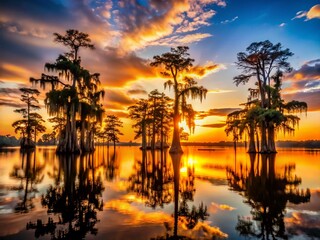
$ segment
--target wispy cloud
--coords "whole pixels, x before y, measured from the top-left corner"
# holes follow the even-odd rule
[[[197,115],[198,120],[199,119],[202,119],[206,117],[213,116],[226,116],[230,113],[234,111],[242,110],[239,108],[218,108],[216,109],[210,109],[207,111],[199,111]]]
[[[207,124],[199,125],[199,127],[214,128],[221,128],[225,127],[226,124],[224,123],[214,123],[212,124]]]
[[[225,20],[220,22],[223,24],[227,24],[231,23],[235,21],[240,17],[236,16],[234,18]]]
[[[291,83],[290,87],[283,90],[287,93],[290,92],[309,92],[315,90],[319,90],[320,72],[320,59],[316,59],[307,62],[302,65],[299,69],[293,71],[285,77],[285,81],[287,81]]]
[[[283,27],[286,26],[286,23],[283,23],[279,24],[279,27]]]
[[[17,108],[21,108],[25,106],[25,104],[20,101],[20,98],[21,92],[18,88],[6,87],[2,87],[1,85],[0,89],[0,106],[7,106]],[[4,84],[0,84],[2,85]]]
[[[305,17],[307,14],[307,12],[305,11],[300,11],[295,14],[297,15],[290,20],[299,19]]]
[[[134,103],[134,100],[127,95],[123,90],[122,88],[111,88],[113,89],[107,88],[109,89],[105,89],[105,100],[107,108],[114,110],[126,110],[127,106],[128,106]]]
[[[37,38],[43,39],[47,38],[48,34],[46,32],[43,28],[31,27],[27,26],[23,26],[19,23],[15,22],[7,22],[3,21],[2,23],[0,20],[0,28],[5,30],[11,33],[16,33],[20,35],[27,36],[31,36]]]
[[[303,101],[307,102],[309,111],[320,111],[320,59],[316,59],[307,62],[302,65],[299,69],[293,71],[285,77],[285,81],[290,84],[289,87],[283,89],[283,94],[284,98],[288,101],[295,100]]]
[[[201,41],[201,40],[212,36],[211,34],[205,33],[192,33],[194,34],[181,35],[177,35],[166,37],[152,41],[147,44],[150,46],[172,46],[185,45],[190,43],[197,42]]]
[[[142,89],[131,89],[127,91],[128,94],[133,95],[144,95],[148,94],[146,90]]]
[[[236,90],[221,89],[211,89],[207,91],[209,92],[207,93],[212,94],[217,94],[226,93],[235,92]]]

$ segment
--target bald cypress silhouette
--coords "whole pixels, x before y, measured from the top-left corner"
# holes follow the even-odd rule
[[[63,129],[59,129],[59,143],[57,148],[57,152],[64,153],[74,153],[94,151],[94,126],[96,122],[101,122],[103,110],[100,100],[104,95],[104,91],[99,88],[100,82],[98,73],[91,73],[86,69],[81,66],[81,59],[79,55],[79,51],[84,48],[95,49],[88,34],[70,28],[64,35],[58,33],[54,33],[54,41],[67,47],[69,52],[59,56],[54,63],[46,63],[45,67],[48,72],[52,72],[57,74],[42,74],[40,79],[30,78],[30,82],[39,83],[44,89],[47,85],[51,86],[51,90],[46,95],[45,104],[47,108],[49,115],[58,118],[63,118],[65,125]],[[80,116],[80,140],[79,142],[78,135],[77,116]]]
[[[164,82],[164,87],[173,88],[174,94],[173,119],[173,133],[172,142],[170,150],[170,153],[183,153],[180,141],[180,130],[179,123],[181,119],[182,111],[186,109],[187,104],[186,100],[190,97],[193,99],[199,98],[201,102],[205,98],[207,91],[204,87],[198,86],[195,80],[187,76],[188,72],[192,66],[194,59],[190,58],[188,52],[189,48],[186,46],[179,46],[175,48],[171,48],[171,51],[163,54],[154,56],[150,66],[157,67],[164,67],[164,71],[160,72],[163,76],[171,79]]]
[[[254,140],[254,131],[259,130],[255,135],[259,135],[261,142],[260,153],[276,153],[275,139],[276,131],[282,130],[293,133],[300,119],[291,113],[303,112],[307,111],[307,103],[295,101],[291,103],[285,103],[281,96],[281,87],[283,74],[292,71],[288,58],[294,54],[288,49],[284,49],[280,43],[274,44],[267,40],[262,42],[255,42],[249,45],[245,52],[238,53],[236,65],[243,71],[240,75],[234,77],[234,82],[237,86],[240,84],[246,84],[251,80],[255,81],[257,88],[249,88],[250,94],[247,103],[244,103],[245,109],[240,112],[236,112],[229,114],[227,121],[227,127],[226,132],[234,131],[236,127],[240,137],[246,132],[249,137],[249,152],[256,152]]]
[[[39,101],[35,98],[41,93],[37,89],[29,88],[20,88],[19,90],[22,92],[21,97],[21,101],[27,105],[23,108],[15,109],[14,112],[20,113],[23,117],[23,119],[15,121],[12,125],[16,133],[20,133],[22,137],[20,143],[21,149],[31,149],[35,148],[37,133],[46,131],[46,127],[43,125],[44,121],[41,115],[33,111],[40,110]]]

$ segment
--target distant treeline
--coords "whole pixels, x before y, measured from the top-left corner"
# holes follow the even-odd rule
[[[277,147],[285,147],[304,148],[320,148],[320,140],[308,140],[304,141],[277,141],[276,143]],[[185,146],[213,146],[228,147],[232,147],[234,146],[234,142],[230,141],[222,141],[218,142],[183,142],[182,145]],[[243,147],[245,146],[245,142],[237,142],[237,146],[239,147]]]
[[[308,140],[304,141],[277,141],[276,143],[277,147],[284,147],[305,148],[320,148],[320,140]],[[228,147],[232,147],[234,146],[234,142],[230,141],[221,141],[219,142],[182,142],[183,147],[184,146],[213,146]],[[17,146],[19,146],[20,142],[20,140],[13,136],[1,136],[0,134],[0,147]],[[141,144],[137,142],[121,142],[116,144],[119,146],[140,146]],[[43,145],[41,146],[50,145],[54,145],[56,144],[50,143],[45,143],[41,141],[38,141],[37,145]],[[238,142],[237,145],[239,147],[243,147],[245,146],[245,142]],[[97,145],[104,145],[106,144],[97,143]]]
[[[19,145],[19,140],[17,139],[15,138],[17,137],[11,136],[0,136],[0,147],[15,146],[19,146],[20,144]]]
[[[308,140],[304,141],[279,141],[276,143],[278,147],[287,147],[304,148],[320,148],[320,140]]]

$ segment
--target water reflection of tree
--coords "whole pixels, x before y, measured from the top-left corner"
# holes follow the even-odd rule
[[[142,151],[142,158],[135,161],[134,168],[133,166],[134,172],[129,178],[129,191],[135,192],[137,196],[145,200],[146,205],[155,208],[158,206],[162,207],[172,201],[172,187],[169,186],[172,185],[173,177],[172,165],[168,161],[166,152],[162,151]]]
[[[97,210],[102,211],[103,207],[102,195],[103,187],[100,175],[97,176],[93,154],[81,155],[80,157],[73,155],[65,155],[59,156],[59,163],[62,167],[63,175],[63,181],[55,181],[55,185],[48,188],[46,194],[42,196],[42,205],[48,209],[48,223],[43,223],[40,219],[35,223],[29,222],[27,225],[27,229],[35,229],[35,237],[44,236],[42,235],[50,234],[52,239],[83,239],[87,233],[97,234],[98,230],[94,225],[98,222],[97,215]]]
[[[135,172],[129,178],[129,191],[135,192],[137,196],[145,200],[146,205],[153,208],[174,202],[174,212],[173,214],[174,222],[173,230],[169,223],[165,224],[167,232],[166,236],[159,237],[158,239],[190,239],[184,236],[178,235],[178,224],[190,230],[194,228],[198,224],[199,220],[204,220],[208,217],[207,208],[202,202],[198,207],[194,206],[190,207],[188,202],[193,202],[193,199],[195,191],[195,182],[194,165],[187,162],[181,162],[181,158],[182,154],[171,154],[168,160],[166,151],[142,151],[142,158],[135,161],[134,170]]]
[[[11,178],[19,179],[21,184],[17,188],[20,194],[19,195],[20,200],[17,204],[15,208],[15,212],[25,212],[23,213],[29,212],[30,209],[34,208],[33,200],[35,197],[35,195],[38,191],[36,185],[42,182],[44,176],[42,173],[45,165],[40,165],[36,158],[36,153],[31,150],[26,151],[21,151],[21,166],[15,165],[10,175]]]
[[[174,224],[173,235],[168,239],[189,239],[185,237],[178,235],[178,221],[188,229],[191,230],[198,224],[199,220],[205,221],[209,215],[207,212],[207,207],[202,203],[197,207],[193,205],[190,210],[190,208],[187,201],[193,202],[193,199],[195,191],[194,178],[195,180],[195,171],[193,163],[190,164],[188,163],[181,164],[181,160],[182,154],[170,154],[172,160],[172,164],[174,169]],[[181,200],[179,204],[179,196]]]
[[[107,149],[107,154],[106,152],[107,158],[107,159],[106,163],[104,157],[105,155],[103,151],[103,162],[105,163],[106,175],[106,180],[111,181],[117,176],[119,175],[119,162],[116,156],[116,153],[115,148],[110,154],[109,146]],[[104,148],[103,149],[104,151]]]
[[[252,218],[239,217],[236,229],[241,235],[249,237],[251,236],[263,239],[275,239],[279,238],[286,239],[284,219],[286,204],[289,202],[296,204],[302,203],[310,201],[310,193],[309,188],[305,191],[297,189],[302,179],[293,174],[296,165],[286,165],[282,173],[275,170],[275,161],[276,155],[272,154],[268,155],[264,154],[260,155],[256,159],[256,154],[250,154],[250,168],[248,169],[240,165],[240,168],[234,170],[230,168],[227,169],[227,176],[229,185],[231,189],[239,193],[246,198],[245,202],[251,206],[251,210]]]

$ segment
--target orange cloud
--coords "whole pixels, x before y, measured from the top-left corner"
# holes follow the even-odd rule
[[[181,1],[169,1],[170,3],[166,5],[166,11],[160,16],[154,16],[143,14],[142,10],[139,14],[131,15],[126,18],[126,22],[128,30],[124,32],[118,46],[125,51],[131,51],[143,48],[150,43],[169,35],[173,33],[174,26],[182,22],[181,13],[187,11],[189,7],[188,1],[185,0]],[[138,26],[134,26],[128,23],[138,23],[143,20],[143,24],[139,24]],[[139,9],[135,10],[139,12]],[[121,16],[123,20],[124,16]]]
[[[121,54],[114,48],[109,48],[104,50],[102,49],[98,49],[94,50],[93,54],[88,55],[84,58],[83,62],[84,66],[88,66],[89,70],[92,72],[99,72],[101,75],[100,79],[103,85],[114,87],[124,87],[130,83],[138,80],[142,78],[150,78],[156,75],[154,68],[150,67],[149,62],[133,53]]]
[[[32,72],[27,69],[23,67],[16,65],[15,65],[8,63],[3,63],[2,65],[2,69],[4,70],[12,73],[12,75],[19,76],[19,77],[28,75],[32,74],[30,73]]]
[[[169,45],[186,44],[199,41],[212,35],[208,33],[194,34],[188,34],[204,26],[209,26],[210,24],[208,20],[214,16],[216,12],[211,9],[205,7],[208,5],[215,4],[219,6],[224,6],[227,4],[222,0],[182,0],[180,1],[170,0],[168,1],[152,1],[147,5],[142,5],[126,1],[120,1],[118,5],[107,4],[99,6],[94,9],[95,13],[106,21],[109,25],[111,29],[116,30],[121,33],[115,36],[111,36],[112,40],[108,41],[122,53],[125,53],[144,48],[151,45]],[[111,13],[105,14],[107,8]],[[111,17],[114,21],[109,21]]]
[[[215,64],[212,62],[208,62],[206,65],[202,66],[195,66],[189,71],[192,73],[190,73],[193,77],[202,78],[207,76],[213,73],[217,72],[221,70],[226,69],[225,65],[221,64]]]
[[[306,15],[307,19],[320,18],[320,4],[316,4],[318,5],[313,6],[307,13]]]
[[[122,88],[114,88],[112,89],[105,89],[105,98],[103,102],[106,102],[105,106],[106,105],[108,109],[115,110],[126,110],[126,108],[130,105],[134,103],[134,100],[127,95],[123,90]]]
[[[318,18],[320,18],[320,4],[316,4],[318,5],[315,5],[308,10],[310,11],[301,11],[297,12],[295,17],[293,18],[292,19],[292,20],[306,17],[305,21],[307,21],[311,19]]]

